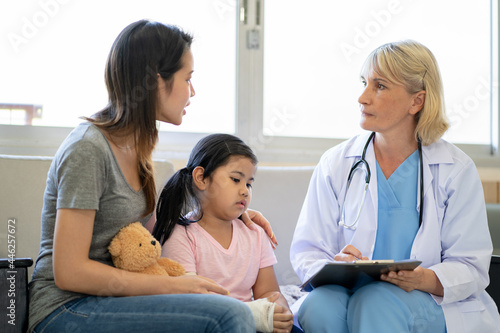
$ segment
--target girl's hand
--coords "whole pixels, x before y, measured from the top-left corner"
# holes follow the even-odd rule
[[[361,252],[356,248],[353,246],[349,244],[344,247],[339,254],[335,255],[334,260],[337,261],[352,262],[358,260],[368,260],[368,258],[364,256],[362,256]]]
[[[292,331],[293,325],[293,315],[289,309],[280,305],[276,301],[280,298],[280,293],[277,292],[266,299],[270,302],[276,303],[274,308],[273,321],[273,333],[282,333],[280,332],[288,333]]]
[[[419,266],[414,271],[404,270],[396,272],[391,272],[381,275],[381,280],[391,283],[408,292],[414,290],[419,290],[433,294],[437,296],[444,296],[444,291],[443,286],[437,277],[434,271]]]
[[[241,216],[242,221],[248,226],[252,225],[254,223],[262,227],[268,236],[272,246],[274,250],[278,244],[275,236],[272,229],[270,222],[258,211],[248,209]]]

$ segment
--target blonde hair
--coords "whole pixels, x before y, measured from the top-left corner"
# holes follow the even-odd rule
[[[404,86],[408,93],[413,94],[423,90],[426,92],[424,106],[415,116],[417,123],[415,131],[415,136],[416,140],[420,139],[423,145],[429,145],[439,140],[449,127],[445,111],[442,80],[436,59],[430,50],[423,45],[415,41],[409,40],[385,44],[377,48],[369,55],[364,64],[361,73],[365,76],[370,71],[375,72],[389,80],[392,83]]]

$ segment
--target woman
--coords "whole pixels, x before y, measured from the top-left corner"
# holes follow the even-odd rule
[[[58,331],[78,329],[84,331],[158,331],[166,329],[185,332],[224,331],[255,332],[252,314],[244,304],[226,296],[228,291],[211,280],[197,276],[172,277],[146,275],[114,269],[107,247],[112,238],[123,226],[136,221],[147,222],[154,210],[156,193],[153,176],[152,153],[158,137],[156,120],[180,125],[187,106],[195,93],[190,80],[193,72],[193,58],[190,48],[192,37],[175,27],[144,20],[131,24],[122,31],[113,44],[107,62],[105,76],[109,97],[108,106],[80,125],[65,139],[55,156],[49,171],[42,215],[41,249],[30,286],[30,311],[29,330],[36,332]]]
[[[359,98],[362,128],[373,133],[355,137],[327,151],[316,168],[299,218],[291,248],[292,265],[301,279],[305,282],[327,262],[366,259],[418,259],[423,263],[413,271],[400,271],[382,275],[381,280],[351,290],[335,285],[327,285],[314,289],[303,302],[298,312],[298,321],[306,332],[334,331],[343,332],[498,332],[500,321],[497,308],[485,289],[488,284],[488,269],[492,250],[481,183],[472,160],[456,147],[440,138],[448,128],[444,107],[441,77],[435,58],[425,46],[412,40],[382,45],[370,54],[360,74],[365,89]],[[365,190],[368,175],[371,169],[371,178]]]

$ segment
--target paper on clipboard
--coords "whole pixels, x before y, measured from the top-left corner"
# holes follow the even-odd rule
[[[409,270],[413,270],[421,264],[421,261],[415,260],[403,260],[399,261],[385,260],[365,260],[367,261],[347,262],[334,262],[326,264],[322,269],[302,285],[301,288],[304,291],[310,291],[315,288],[327,284],[335,284],[343,286],[349,289],[358,288],[363,285],[372,281],[380,280],[380,275],[388,273],[390,271]]]

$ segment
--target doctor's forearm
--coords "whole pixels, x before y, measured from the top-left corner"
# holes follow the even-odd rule
[[[425,269],[424,272],[424,277],[422,285],[422,287],[417,289],[424,291],[437,296],[444,296],[444,289],[439,279],[433,270],[429,269]]]

